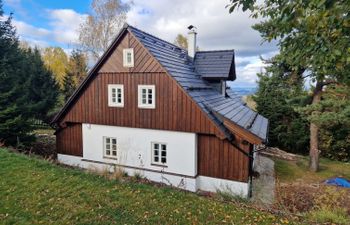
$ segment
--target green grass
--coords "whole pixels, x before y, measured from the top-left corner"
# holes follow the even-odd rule
[[[309,213],[310,220],[314,221],[318,224],[330,224],[345,225],[349,225],[350,221],[348,216],[346,210],[341,208],[321,208],[323,209],[314,210]]]
[[[91,174],[80,170],[62,167],[34,157],[30,157],[10,152],[4,149],[0,149],[0,224],[205,224],[220,224],[224,223],[235,224],[269,224],[286,222],[286,219],[264,212],[231,203],[226,203],[199,196],[195,194],[176,190],[169,188],[158,188],[150,185],[132,182],[122,182],[108,180],[100,176]]]
[[[350,164],[342,162],[334,161],[328,159],[322,158],[320,160],[320,170],[316,173],[310,172],[308,169],[308,158],[304,157],[295,162],[296,161],[288,161],[279,159],[275,159],[275,166],[276,174],[280,182],[288,182],[298,180],[303,180],[308,183],[311,182],[319,182],[329,178],[337,176],[344,177],[350,180]]]

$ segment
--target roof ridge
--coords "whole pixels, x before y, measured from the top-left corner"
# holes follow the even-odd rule
[[[212,50],[198,51],[195,53],[200,53],[215,52],[232,52],[230,51],[234,52],[236,50],[232,49],[225,49],[223,50]]]
[[[148,35],[152,37],[168,44],[172,46],[173,47],[179,48],[181,50],[185,51],[187,54],[187,50],[174,44],[170,42],[160,38],[154,35],[139,29],[133,26],[129,25],[127,26],[129,27],[140,32]]]

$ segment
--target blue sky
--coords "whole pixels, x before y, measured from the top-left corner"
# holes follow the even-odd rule
[[[160,0],[133,0],[132,7],[128,14],[127,22],[139,28],[168,41],[172,42],[177,34],[181,33],[186,35],[187,31],[186,27],[191,24],[195,25],[198,29],[198,44],[201,50],[235,49],[236,55],[236,60],[237,80],[232,84],[235,86],[247,86],[251,87],[256,86],[256,73],[261,71],[264,64],[261,62],[260,57],[268,58],[274,55],[277,49],[275,45],[270,43],[261,44],[261,39],[258,33],[251,28],[252,25],[259,21],[251,19],[248,14],[238,11],[230,15],[225,7],[230,0]],[[3,0],[5,14],[14,13],[14,18],[13,22],[16,27],[21,40],[40,47],[55,46],[60,46],[68,52],[73,48],[78,47],[78,32],[79,24],[84,21],[89,10],[90,0]]]

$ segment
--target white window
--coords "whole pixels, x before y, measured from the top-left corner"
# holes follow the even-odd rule
[[[141,108],[147,108],[154,109],[155,107],[155,86],[153,85],[139,85],[138,88],[138,107]]]
[[[106,157],[113,158],[117,158],[117,140],[116,138],[108,137],[104,137],[104,156]]]
[[[167,163],[167,145],[164,143],[152,142],[152,164],[161,165],[166,165]]]
[[[129,48],[127,49],[123,49],[123,66],[126,67],[134,67],[134,53],[133,48]]]
[[[117,84],[109,84],[108,87],[108,106],[113,107],[124,107],[124,90],[123,85]]]

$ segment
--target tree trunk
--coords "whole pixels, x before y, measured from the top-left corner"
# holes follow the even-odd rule
[[[319,147],[319,130],[318,126],[314,123],[310,122],[310,150],[309,154],[310,158],[309,165],[309,169],[314,172],[318,171],[319,167],[319,152],[320,154]],[[317,82],[313,95],[313,97],[312,104],[316,104],[320,102],[321,98],[322,90],[322,84],[321,82]],[[319,112],[315,111],[314,110],[313,114],[319,114]]]

